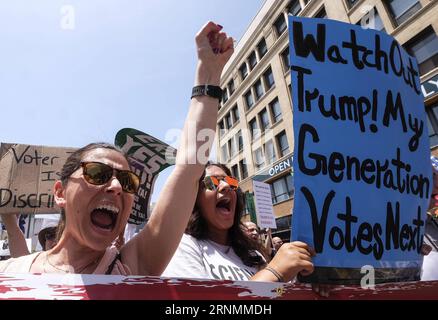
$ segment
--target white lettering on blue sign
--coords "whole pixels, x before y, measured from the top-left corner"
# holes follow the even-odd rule
[[[281,162],[273,167],[269,170],[269,175],[272,176],[273,176],[291,167],[290,158],[286,160]]]

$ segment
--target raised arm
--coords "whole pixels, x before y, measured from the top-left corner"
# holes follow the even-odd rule
[[[14,258],[26,255],[30,253],[28,249],[24,235],[19,227],[16,215],[14,214],[2,214],[1,216],[2,222],[7,230],[8,238],[9,249],[11,257]]]
[[[122,261],[129,266],[134,274],[161,275],[177,248],[185,229],[194,206],[198,189],[198,181],[203,172],[212,145],[217,119],[219,99],[208,96],[201,96],[192,98],[182,134],[175,167],[164,186],[148,223],[138,236],[127,243],[122,250]],[[222,27],[212,22],[208,22],[196,36],[196,43],[198,60],[195,77],[194,85],[210,85],[219,86],[222,70],[234,51],[233,46],[233,40],[221,31]],[[209,133],[207,141],[200,137],[206,132]]]

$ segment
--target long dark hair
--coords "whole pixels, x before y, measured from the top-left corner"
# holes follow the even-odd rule
[[[123,155],[128,162],[129,163],[127,156],[122,150],[111,144],[103,142],[97,142],[95,143],[91,143],[75,151],[68,157],[61,170],[60,177],[63,187],[67,185],[69,177],[81,166],[81,162],[84,154],[92,150],[101,148],[113,150],[118,152]],[[57,227],[56,236],[56,240],[59,241],[65,228],[66,220],[66,216],[64,208],[61,208],[61,215],[60,220]]]
[[[252,267],[262,267],[265,263],[255,251],[260,251],[260,245],[248,237],[244,231],[244,227],[241,221],[245,208],[245,198],[243,193],[240,188],[236,188],[237,198],[233,225],[228,231],[228,239],[232,248],[241,259],[245,265]],[[209,238],[207,223],[196,203],[186,229],[186,233],[200,240],[210,239]],[[205,168],[206,169],[211,166],[215,166],[223,169],[226,174],[232,176],[230,169],[224,164],[208,162]],[[205,169],[203,174],[199,181],[199,187],[198,194],[204,190],[205,188],[203,181],[205,174]]]

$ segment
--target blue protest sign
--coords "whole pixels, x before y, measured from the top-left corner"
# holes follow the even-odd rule
[[[294,160],[295,197],[291,240],[300,240],[314,247],[317,253],[314,263],[317,269],[309,280],[324,283],[357,283],[363,276],[360,269],[366,265],[375,268],[376,282],[418,280],[422,263],[421,248],[427,208],[432,185],[429,146],[424,106],[416,61],[389,35],[372,30],[365,30],[358,26],[325,19],[312,19],[289,16],[291,72],[295,139]]]

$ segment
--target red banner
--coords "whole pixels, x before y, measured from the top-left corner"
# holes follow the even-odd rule
[[[309,284],[272,283],[249,281],[220,281],[192,279],[176,279],[135,276],[127,277],[119,276],[91,275],[23,274],[0,274],[0,299],[89,300],[261,300],[305,300],[326,299],[313,292]],[[438,281],[426,281],[422,282],[392,283],[376,285],[374,289],[363,289],[357,286],[339,286],[332,289],[329,299],[367,300],[404,299],[414,300],[438,299]]]

